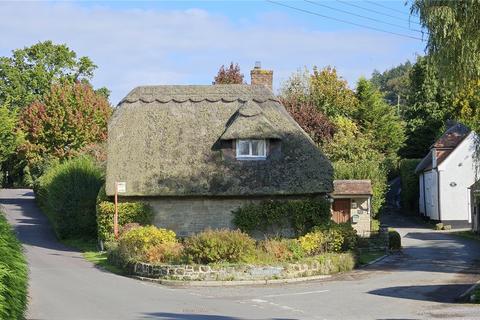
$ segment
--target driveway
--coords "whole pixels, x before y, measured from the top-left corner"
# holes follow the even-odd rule
[[[474,282],[480,279],[480,243],[426,229],[396,214],[386,216],[385,220],[403,235],[404,252],[390,256],[378,263],[369,267],[333,277],[329,280],[283,285],[213,288],[190,288],[176,289],[115,275],[98,269],[82,258],[81,254],[58,243],[45,217],[36,207],[32,191],[26,189],[4,190],[0,191],[0,203],[6,212],[7,218],[14,227],[25,248],[30,267],[30,304],[27,319],[181,319],[190,320],[205,319],[222,320],[245,319],[474,319],[480,319],[480,306],[457,304],[454,300]]]

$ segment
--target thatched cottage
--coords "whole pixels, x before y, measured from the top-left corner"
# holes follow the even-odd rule
[[[147,86],[135,88],[119,104],[109,124],[108,153],[106,189],[108,195],[114,195],[116,182],[121,182],[120,201],[145,201],[151,204],[155,212],[154,224],[176,231],[180,235],[186,235],[208,228],[231,227],[231,210],[250,202],[271,199],[288,199],[324,196],[333,190],[331,165],[309,137],[289,115],[282,104],[266,85],[245,85],[169,86]]]

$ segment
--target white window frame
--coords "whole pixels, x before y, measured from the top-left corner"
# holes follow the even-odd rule
[[[239,160],[266,160],[267,144],[266,139],[237,139],[236,142],[236,158]],[[261,155],[252,155],[252,142],[255,142],[253,141],[263,142],[264,146],[263,150],[265,154]],[[249,155],[240,155],[239,153],[240,147],[239,149],[240,142],[245,142],[245,141],[249,143]]]

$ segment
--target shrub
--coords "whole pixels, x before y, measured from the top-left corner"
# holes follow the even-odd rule
[[[259,248],[265,253],[272,257],[272,260],[277,261],[295,261],[300,259],[304,257],[305,253],[299,241],[295,239],[270,239],[259,242]]]
[[[224,230],[208,230],[197,234],[185,240],[185,252],[188,259],[196,263],[200,263],[204,264],[208,263],[225,262],[237,263],[238,262],[246,262],[254,255],[255,249],[255,241],[249,236],[239,230],[235,230],[235,231],[223,229]]]
[[[97,167],[91,158],[83,156],[65,161],[64,163],[54,165],[47,170],[44,175],[37,180],[35,186],[35,190],[38,202],[40,206],[50,220],[58,237],[62,239],[67,238],[94,238],[97,233],[97,228],[95,210],[96,198],[100,188],[103,183],[103,173],[101,169]]]
[[[27,293],[28,271],[26,261],[22,251],[22,248],[4,217],[0,214],[0,319],[23,319],[27,304]]]
[[[233,211],[234,216],[233,223],[244,232],[251,233],[256,230],[266,232],[272,229],[279,228],[292,228],[296,235],[302,235],[308,232],[314,227],[319,225],[326,224],[330,221],[330,203],[324,199],[310,199],[308,200],[272,201],[265,201],[259,204],[250,204],[239,208]]]
[[[162,243],[152,247],[146,251],[145,258],[145,262],[153,264],[157,264],[169,262],[173,262],[175,263],[181,261],[183,253],[184,248],[182,244],[177,242],[165,242],[167,243]]]
[[[415,173],[415,169],[421,160],[419,159],[404,159],[400,161],[399,167],[401,182],[401,204],[403,208],[416,212],[418,211],[419,191],[419,176]]]
[[[147,204],[139,202],[125,202],[118,204],[118,224],[121,226],[131,223],[137,223],[141,225],[146,225],[151,224],[153,217],[153,212],[150,206]],[[115,210],[114,203],[104,201],[97,205],[97,214],[98,238],[105,241],[112,241],[114,236],[113,233],[114,223],[113,219]]]
[[[436,224],[435,225],[435,230],[443,230],[444,226],[444,224],[442,223],[438,223]]]
[[[311,232],[299,238],[299,242],[302,248],[306,254],[311,255],[319,254],[324,252],[327,240],[325,235],[322,231],[318,230],[317,231]]]
[[[176,236],[173,231],[155,227],[156,226],[147,226],[132,229],[122,234],[118,241],[118,253],[122,260],[126,262],[129,261],[134,261],[147,262],[147,253],[154,247],[167,243],[173,243],[177,242]]]
[[[325,252],[343,252],[355,249],[356,247],[358,238],[354,229],[349,223],[343,223],[339,224],[335,223],[330,223],[330,224],[316,228],[311,232],[298,239],[304,251],[311,256]]]
[[[395,230],[391,230],[388,232],[389,240],[389,249],[392,250],[397,250],[401,249],[401,238],[400,234],[396,231]]]

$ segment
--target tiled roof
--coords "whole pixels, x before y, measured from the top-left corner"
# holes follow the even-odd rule
[[[372,195],[372,188],[370,180],[334,180],[333,185],[334,183],[334,190],[333,195]]]

